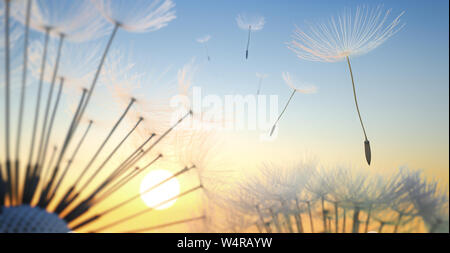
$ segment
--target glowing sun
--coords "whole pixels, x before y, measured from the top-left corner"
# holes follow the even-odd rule
[[[155,170],[148,173],[144,178],[141,183],[140,188],[141,197],[145,204],[150,207],[159,210],[169,208],[177,201],[174,199],[161,205],[161,203],[173,198],[180,193],[180,186],[178,181],[175,177],[166,182],[160,185],[159,184],[163,181],[173,176],[173,174],[166,170]],[[149,191],[147,190],[157,185],[159,185],[153,189]]]

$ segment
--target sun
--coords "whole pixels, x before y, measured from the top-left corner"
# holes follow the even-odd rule
[[[173,176],[173,174],[166,170],[155,170],[148,173],[144,178],[141,183],[140,188],[141,197],[145,204],[150,207],[159,210],[165,209],[170,207],[176,202],[176,198],[168,202],[161,205],[161,203],[173,198],[177,196],[180,192],[180,186],[178,181],[175,177],[166,182],[160,185],[158,184],[167,179]],[[156,185],[158,186],[152,190],[148,191],[151,188]]]

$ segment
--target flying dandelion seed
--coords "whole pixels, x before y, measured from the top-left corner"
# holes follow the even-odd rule
[[[210,35],[206,35],[202,37],[197,39],[197,42],[203,44],[205,49],[206,55],[209,62],[210,60],[210,59],[207,43],[211,38],[211,36]]]
[[[355,104],[365,139],[364,143],[366,160],[370,166],[371,160],[371,152],[370,145],[360,113],[356,93],[353,74],[349,57],[354,56],[362,55],[378,47],[404,27],[404,24],[399,21],[404,12],[401,13],[390,22],[388,20],[391,13],[390,9],[386,11],[380,6],[373,8],[366,6],[361,7],[357,7],[354,12],[347,10],[340,16],[331,18],[328,23],[316,25],[310,25],[309,34],[298,28],[295,30],[292,41],[288,43],[288,47],[301,59],[312,61],[333,62],[346,60],[349,68],[352,84]]]
[[[293,90],[285,106],[275,122],[270,132],[271,137],[273,133],[279,120],[280,120],[282,116],[285,112],[287,108],[295,93],[297,92],[305,94],[309,94],[314,93],[318,90],[315,86],[307,86],[300,88],[298,88],[295,84],[294,86],[294,81],[292,80],[291,75],[287,72],[283,72],[282,75],[283,79],[288,86],[293,89]]]
[[[263,79],[267,78],[269,76],[266,74],[260,73],[256,73],[256,75],[258,79],[258,86],[257,90],[256,95],[259,95],[262,87],[262,83]]]
[[[251,34],[252,31],[258,31],[263,29],[265,22],[265,18],[261,16],[249,15],[243,14],[239,14],[236,19],[237,24],[240,29],[244,30],[248,30],[248,37],[246,49],[246,54],[245,56],[247,60],[249,55],[249,50]]]

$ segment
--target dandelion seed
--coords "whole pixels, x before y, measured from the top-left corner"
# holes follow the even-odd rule
[[[405,12],[401,13],[389,23],[388,19],[391,12],[391,10],[384,11],[381,5],[376,8],[363,7],[359,7],[352,13],[348,10],[338,17],[330,19],[329,23],[314,25],[310,25],[309,34],[298,28],[294,31],[293,40],[287,46],[301,59],[312,61],[333,62],[347,60],[352,82],[355,104],[365,138],[364,145],[366,160],[370,166],[371,160],[371,152],[370,145],[360,113],[357,100],[353,75],[349,57],[365,54],[379,46],[396,33],[405,25],[401,23],[400,18]]]
[[[236,19],[238,27],[243,30],[248,30],[248,37],[246,49],[246,56],[245,54],[246,59],[248,59],[249,53],[249,49],[251,34],[252,31],[258,31],[263,29],[265,22],[265,18],[261,16],[249,15],[243,14],[239,14]]]
[[[27,25],[34,30],[45,33],[49,29],[50,35],[59,38],[62,34],[69,40],[75,42],[81,42],[99,38],[107,34],[111,28],[104,19],[100,17],[94,7],[89,0],[81,0],[77,1],[65,0],[33,0],[29,9],[22,6],[24,1],[15,1],[17,6],[12,14],[13,18],[22,24]]]
[[[56,99],[53,110],[52,111],[50,120],[48,128],[48,130],[43,132],[43,138],[44,142],[41,145],[43,144],[43,151],[41,158],[38,163],[38,164],[42,164],[42,167],[44,167],[46,160],[46,156],[49,143],[53,127],[56,114],[59,106],[61,95],[63,90],[64,82],[64,78],[60,78],[60,83]]]
[[[210,61],[210,58],[208,50],[207,43],[211,38],[211,36],[210,35],[206,35],[202,37],[197,39],[197,42],[203,44],[205,48],[205,50],[207,57],[208,61]]]
[[[267,78],[269,76],[266,74],[260,73],[256,73],[256,75],[258,79],[258,88],[256,94],[257,95],[259,95],[261,90],[262,84],[263,79]]]
[[[270,136],[272,136],[278,122],[279,121],[286,110],[295,93],[297,92],[305,94],[309,94],[314,93],[318,90],[315,86],[303,87],[300,88],[295,85],[294,86],[294,81],[292,80],[291,75],[287,72],[283,72],[282,77],[286,84],[293,89],[293,90],[285,106],[275,122],[270,132]]]

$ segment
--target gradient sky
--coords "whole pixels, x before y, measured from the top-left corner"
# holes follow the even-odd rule
[[[302,1],[282,0],[264,1],[191,0],[187,1],[174,1],[177,18],[162,29],[151,33],[129,33],[120,29],[112,48],[127,55],[127,60],[135,64],[137,70],[146,74],[149,83],[154,83],[162,72],[166,73],[161,83],[174,82],[178,70],[191,61],[197,66],[192,85],[201,87],[203,94],[212,94],[222,96],[232,94],[255,94],[258,83],[256,72],[269,74],[263,82],[261,94],[278,95],[280,112],[291,91],[280,76],[282,72],[289,71],[297,80],[316,85],[319,91],[315,94],[297,94],[279,124],[278,138],[272,142],[260,142],[259,137],[260,131],[243,131],[221,136],[226,142],[220,155],[227,165],[232,161],[234,166],[243,170],[256,169],[265,163],[292,164],[306,156],[310,158],[315,157],[326,166],[349,166],[376,171],[393,171],[402,166],[424,170],[430,175],[437,177],[446,185],[449,180],[449,71],[449,3],[445,0],[426,1],[410,0],[385,1],[369,0],[362,1],[352,0]],[[345,62],[327,63],[300,60],[286,46],[296,26],[306,29],[306,22],[325,22],[329,17],[340,14],[344,8],[352,8],[364,4],[375,6],[382,4],[387,9],[392,9],[391,18],[405,11],[401,19],[406,25],[401,31],[371,52],[351,59],[357,90],[360,108],[372,148],[372,164],[369,168],[365,162],[363,144],[364,140],[354,105],[350,76]],[[251,13],[265,16],[266,22],[263,30],[252,33],[249,60],[244,60],[247,32],[239,29],[235,20],[238,13]],[[204,47],[195,40],[207,34],[212,36],[208,44],[211,61],[207,62]],[[145,84],[141,95],[150,99],[159,93],[153,85]],[[132,185],[129,192],[137,191],[139,185]],[[100,125],[98,133],[104,133],[104,126]],[[28,92],[35,92],[33,85]],[[99,106],[103,113],[106,106]],[[3,89],[0,94],[3,101]],[[104,45],[106,38],[101,38]],[[3,134],[3,123],[0,128]]]
[[[448,123],[448,85],[449,81],[448,36],[448,1],[245,1],[241,2],[195,0],[191,1],[176,1],[177,18],[161,31],[145,34],[131,34],[121,31],[116,45],[124,48],[130,44],[137,64],[141,69],[161,70],[169,66],[177,69],[194,58],[198,67],[193,85],[202,87],[204,93],[223,95],[228,94],[254,94],[257,86],[256,71],[270,75],[263,82],[262,94],[279,94],[280,111],[290,92],[280,76],[283,71],[289,71],[297,80],[315,84],[319,89],[317,94],[296,96],[281,122],[278,139],[271,143],[260,143],[256,135],[245,133],[236,141],[252,162],[276,162],[287,158],[294,161],[304,153],[312,154],[324,163],[366,167],[363,152],[363,139],[354,104],[349,73],[345,62],[330,63],[312,62],[298,59],[284,44],[290,40],[295,26],[306,27],[306,22],[324,21],[330,16],[339,14],[345,8],[352,8],[362,4],[373,6],[383,4],[386,9],[392,8],[392,16],[405,11],[402,21],[407,24],[402,30],[379,47],[365,55],[352,59],[353,68],[361,110],[372,146],[373,156],[372,169],[393,169],[404,165],[414,168],[422,168],[443,177],[443,181],[448,181]],[[238,28],[235,21],[236,15],[242,12],[260,14],[266,18],[266,24],[263,30],[253,33],[249,61],[244,59],[247,34]],[[195,39],[207,34],[213,36],[208,44],[211,62],[206,61],[204,49]]]
[[[330,63],[312,62],[298,59],[286,46],[296,25],[304,29],[307,22],[323,22],[331,16],[340,14],[344,8],[351,8],[365,4],[374,7],[381,4],[387,9],[392,9],[392,18],[405,10],[402,20],[406,25],[403,29],[379,47],[364,55],[351,59],[361,111],[372,147],[373,156],[371,168],[391,170],[404,165],[414,168],[421,168],[443,177],[444,181],[448,181],[448,124],[448,87],[449,80],[448,41],[448,1],[255,1],[243,1],[238,3],[227,1],[192,0],[188,1],[175,1],[177,18],[159,31],[147,33],[131,33],[121,30],[113,44],[113,50],[121,51],[129,63],[134,63],[137,71],[145,74],[149,84],[155,83],[164,71],[162,84],[175,81],[178,70],[191,61],[197,66],[192,85],[201,87],[203,94],[225,95],[232,94],[255,94],[257,87],[256,72],[269,74],[263,82],[262,94],[279,95],[280,111],[291,91],[281,78],[281,72],[288,71],[298,80],[316,85],[319,91],[315,94],[297,94],[279,125],[279,134],[276,141],[268,143],[258,141],[260,132],[242,132],[233,138],[236,142],[227,141],[234,151],[243,148],[239,153],[245,156],[245,166],[259,166],[264,162],[275,162],[287,159],[294,161],[306,153],[327,164],[366,167],[363,151],[363,137],[355,110],[349,73],[345,62]],[[248,60],[244,60],[247,32],[239,29],[235,20],[238,13],[250,13],[262,15],[267,20],[264,29],[253,33]],[[212,36],[208,44],[211,61],[206,60],[204,47],[195,40],[207,34]],[[160,92],[154,85],[146,85],[144,80],[142,95],[150,99]],[[99,50],[103,48],[106,38],[102,38]],[[36,84],[28,90],[33,95]]]

